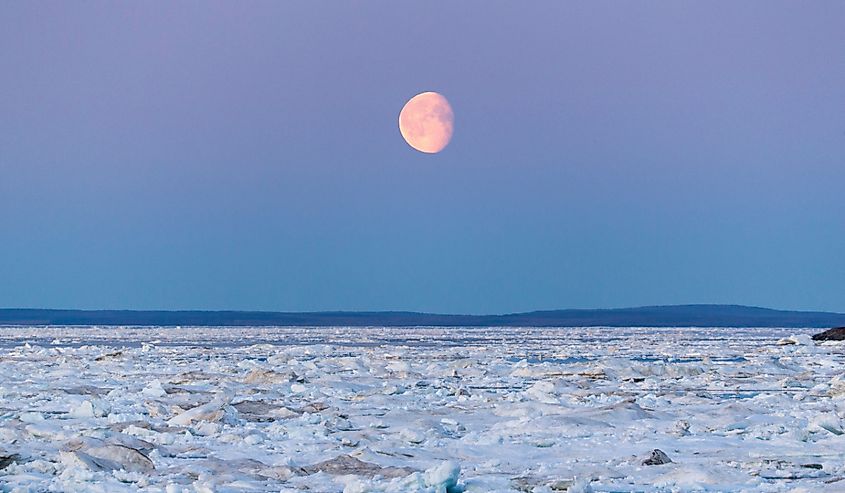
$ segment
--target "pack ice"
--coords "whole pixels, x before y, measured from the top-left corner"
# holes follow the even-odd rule
[[[0,491],[19,492],[292,492],[383,493],[701,491],[845,491],[845,385],[842,342],[813,343],[806,330],[783,329],[421,328],[125,328],[34,327],[0,329]]]

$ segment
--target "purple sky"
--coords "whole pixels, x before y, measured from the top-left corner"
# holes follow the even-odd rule
[[[564,307],[604,307],[695,302],[738,303],[784,308],[845,310],[845,2],[489,2],[8,2],[0,7],[0,307],[265,309],[269,310],[406,309],[446,312],[502,312]],[[443,93],[455,111],[455,136],[444,152],[429,156],[414,151],[401,140],[396,119],[406,99],[427,89]]]

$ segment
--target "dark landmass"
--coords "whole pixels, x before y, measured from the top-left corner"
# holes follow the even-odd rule
[[[796,327],[819,328],[845,325],[845,314],[825,312],[810,312],[788,311],[733,305],[678,305],[612,309],[570,309],[495,315],[452,315],[409,312],[272,312],[226,311],[141,311],[117,310],[0,309],[0,325],[107,325],[130,326],[385,326],[392,327],[415,326],[468,326],[491,327],[503,326],[572,327],[596,326],[617,327],[637,326],[648,327]]]
[[[836,327],[814,335],[812,337],[813,340],[820,341],[838,341],[845,340],[845,327]]]

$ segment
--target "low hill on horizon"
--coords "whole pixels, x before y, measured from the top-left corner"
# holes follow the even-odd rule
[[[550,327],[572,327],[595,326],[618,327],[634,326],[655,327],[791,327],[824,328],[845,325],[845,314],[829,312],[791,311],[734,305],[710,305],[699,304],[606,309],[566,309],[495,315],[462,315],[393,311],[356,312],[352,311],[300,312],[226,311],[178,310],[174,311],[142,310],[0,309],[0,326],[69,325],[166,326],[374,326],[399,327],[407,326]]]

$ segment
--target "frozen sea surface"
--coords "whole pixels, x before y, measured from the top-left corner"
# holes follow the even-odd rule
[[[388,328],[9,328],[0,330],[0,491],[185,492],[269,491],[439,493],[471,492],[636,491],[845,491],[845,346],[836,343],[814,344],[803,329],[579,328],[571,329]]]

